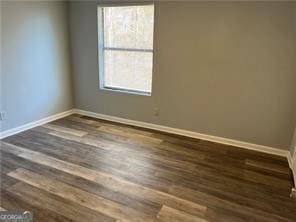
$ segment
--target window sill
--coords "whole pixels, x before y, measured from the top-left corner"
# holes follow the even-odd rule
[[[118,88],[104,87],[100,87],[100,90],[107,91],[115,92],[119,93],[123,93],[135,95],[146,96],[151,96],[151,93],[149,92],[138,91],[134,90],[122,89]]]

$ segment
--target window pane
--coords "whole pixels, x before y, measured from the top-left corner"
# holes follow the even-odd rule
[[[127,48],[148,49],[153,49],[153,34],[154,12],[154,6],[152,5],[140,6],[135,6],[113,7],[104,7],[104,43],[105,47]]]
[[[105,50],[104,57],[104,86],[107,87],[118,88],[132,90],[147,92],[151,92],[152,70],[152,60],[153,54],[149,52],[140,52]]]

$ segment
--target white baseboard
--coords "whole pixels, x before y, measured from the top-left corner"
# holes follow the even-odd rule
[[[13,135],[32,128],[64,117],[75,113],[96,118],[125,124],[135,126],[156,130],[163,132],[175,134],[190,137],[219,143],[238,147],[261,152],[287,157],[289,162],[291,159],[289,158],[290,152],[286,150],[260,145],[246,142],[225,138],[209,135],[191,131],[169,127],[150,123],[132,120],[113,116],[92,112],[79,109],[73,109],[67,111],[50,116],[27,124],[11,129],[6,131],[0,132],[0,139]]]
[[[47,123],[64,117],[70,115],[74,113],[74,109],[73,109],[60,113],[47,117],[41,119],[33,122],[28,123],[12,129],[1,132],[0,133],[0,139],[2,139],[6,137],[11,136],[15,134],[19,133],[32,128],[42,125]]]
[[[224,144],[233,146],[247,149],[266,153],[286,157],[288,157],[289,151],[281,149],[260,145],[241,141],[225,138],[204,134],[191,131],[174,128],[155,124],[144,122],[127,119],[93,112],[83,110],[79,109],[74,109],[75,113],[87,116],[111,121],[140,127],[156,130],[164,132],[169,133],[195,138],[209,141]]]
[[[209,135],[191,131],[160,125],[144,122],[122,118],[103,114],[87,111],[79,109],[73,109],[60,113],[38,120],[6,131],[0,132],[0,139],[7,137],[38,126],[64,117],[75,113],[96,118],[101,119],[112,121],[129,125],[141,127],[149,129],[156,130],[163,132],[175,134],[208,141],[224,144],[247,149],[266,153],[280,156],[287,157],[287,158],[292,169],[292,159],[288,150],[286,150],[250,143],[236,140]]]

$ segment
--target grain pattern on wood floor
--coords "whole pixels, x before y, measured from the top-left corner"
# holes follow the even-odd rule
[[[66,221],[93,222],[98,221],[115,222],[147,222],[151,221],[168,222],[180,221],[185,222],[195,221],[199,222],[234,221],[296,221],[296,202],[288,197],[292,185],[291,174],[285,159],[280,157],[237,148],[201,140],[188,138],[96,119],[78,115],[72,115],[67,117],[4,139],[1,143],[1,195],[0,210],[29,210],[34,212],[35,221]]]

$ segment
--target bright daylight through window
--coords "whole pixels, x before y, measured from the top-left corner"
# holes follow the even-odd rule
[[[152,83],[153,57],[153,42],[154,20],[154,5],[127,5],[125,6],[116,6],[100,7],[98,8],[99,44],[99,59],[100,81],[100,87],[104,89],[117,90],[151,95]]]

